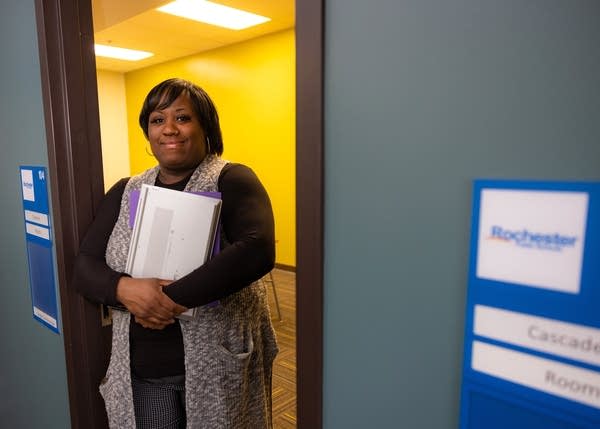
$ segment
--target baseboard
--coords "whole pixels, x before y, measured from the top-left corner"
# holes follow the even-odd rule
[[[296,272],[296,267],[294,266],[277,263],[275,263],[275,268],[280,269],[285,271]]]

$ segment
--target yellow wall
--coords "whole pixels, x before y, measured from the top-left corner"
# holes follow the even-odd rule
[[[295,63],[294,30],[287,30],[245,42],[125,74],[131,170],[131,174],[136,174],[155,164],[155,160],[146,154],[145,147],[147,143],[138,124],[138,116],[144,97],[154,85],[167,78],[180,77],[194,82],[205,89],[216,104],[221,122],[225,150],[222,158],[248,165],[255,171],[267,189],[272,202],[276,221],[277,263],[295,267]]]
[[[102,148],[104,183],[106,191],[121,178],[130,176],[130,162],[129,157],[125,94],[125,82],[124,75],[120,73],[99,70],[97,73],[98,95]]]

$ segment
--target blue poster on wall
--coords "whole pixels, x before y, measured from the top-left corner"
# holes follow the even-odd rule
[[[462,382],[460,429],[526,428],[531,429],[600,428],[600,183],[574,183],[477,180],[474,185],[473,204]]]
[[[54,273],[54,262],[52,244],[52,235],[47,183],[47,175],[45,167],[33,166],[20,166],[20,173],[27,254],[29,270],[29,279],[33,311],[33,317],[54,332],[58,333],[58,312]]]

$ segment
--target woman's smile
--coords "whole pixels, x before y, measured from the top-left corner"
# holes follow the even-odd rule
[[[161,145],[162,146],[167,149],[177,149],[182,147],[185,143],[184,141],[165,141],[160,143]]]

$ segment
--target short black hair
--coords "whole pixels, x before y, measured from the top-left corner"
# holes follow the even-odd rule
[[[222,137],[217,110],[212,100],[204,90],[192,82],[178,78],[171,78],[160,83],[150,90],[143,103],[139,118],[139,123],[143,131],[146,138],[148,138],[149,117],[153,111],[163,109],[169,106],[182,94],[186,94],[190,99],[195,113],[210,143],[208,146],[208,153],[219,155],[223,154],[223,144]]]

